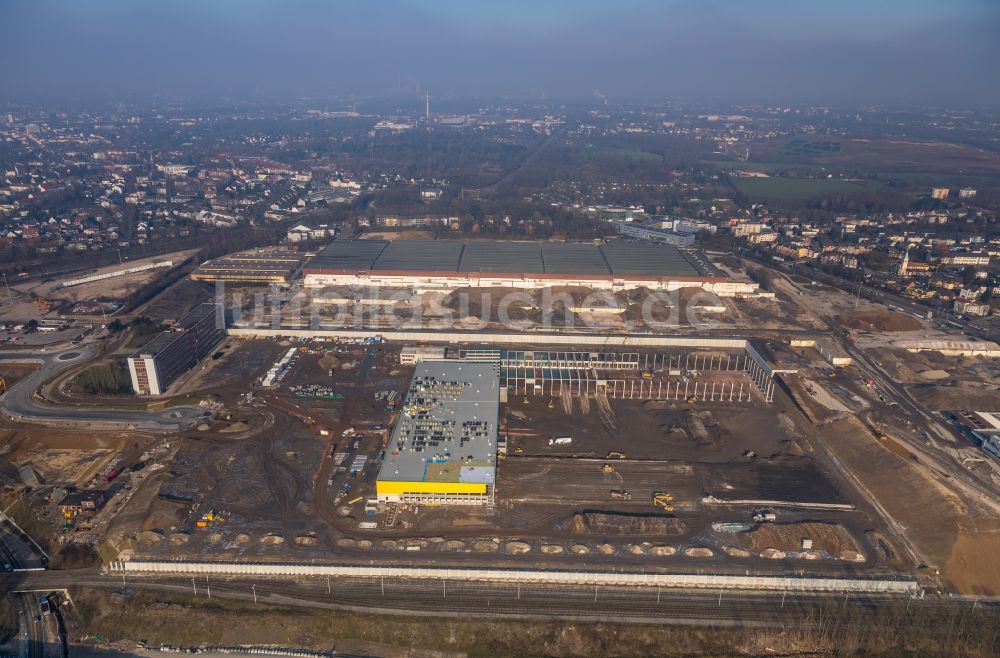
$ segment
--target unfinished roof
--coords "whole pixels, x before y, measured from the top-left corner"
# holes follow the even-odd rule
[[[393,432],[378,479],[382,481],[423,482],[469,482],[493,484],[495,479],[499,398],[499,366],[495,364],[427,360],[418,364],[404,401],[401,415]]]

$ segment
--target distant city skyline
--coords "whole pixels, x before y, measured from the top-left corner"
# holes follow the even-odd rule
[[[95,0],[91,2],[5,0],[0,6],[0,18],[8,28],[7,46],[21,64],[7,67],[0,101],[49,100],[176,93],[207,97],[312,95],[323,96],[414,94],[445,96],[585,97],[598,92],[612,98],[736,98],[784,101],[965,104],[1000,104],[1000,39],[1000,4],[988,0],[844,2],[636,0],[609,3],[592,0],[483,3],[407,0],[324,2],[301,0],[278,2],[220,0],[216,2]]]

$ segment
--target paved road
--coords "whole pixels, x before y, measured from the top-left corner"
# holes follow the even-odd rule
[[[40,610],[36,602],[36,597],[32,594],[24,593],[15,597],[19,607],[20,627],[22,634],[20,656],[24,658],[44,658],[45,635],[43,623],[38,619]]]
[[[87,362],[96,356],[96,349],[91,345],[54,351],[38,350],[18,350],[0,351],[0,362],[24,362],[41,364],[39,370],[11,387],[0,398],[0,413],[17,422],[97,426],[103,428],[130,429],[144,429],[158,431],[170,431],[184,429],[210,413],[206,410],[191,406],[181,406],[159,411],[134,411],[102,409],[85,405],[59,404],[44,404],[32,395],[45,381],[64,369]]]
[[[0,515],[0,560],[4,565],[10,564],[12,568],[35,569],[44,568],[47,564],[47,559],[19,533],[4,517]]]

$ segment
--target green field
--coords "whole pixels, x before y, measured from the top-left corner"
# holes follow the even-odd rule
[[[779,172],[791,170],[799,172],[817,172],[821,169],[819,166],[800,163],[778,162],[732,161],[710,160],[701,160],[700,165],[714,167],[724,171],[740,170],[761,172],[772,174]]]
[[[637,149],[602,147],[588,147],[583,150],[583,155],[589,159],[611,159],[628,160],[640,162],[662,162],[663,158],[658,154]]]
[[[860,194],[870,192],[881,187],[881,183],[874,181],[851,181],[839,179],[797,179],[773,177],[769,178],[740,178],[734,177],[730,179],[736,189],[751,198],[766,200],[799,199],[806,199],[819,196]]]

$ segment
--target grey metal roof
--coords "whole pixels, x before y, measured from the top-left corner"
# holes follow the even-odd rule
[[[697,250],[680,250],[672,245],[622,240],[613,240],[605,244],[488,241],[416,240],[378,241],[355,240],[334,242],[318,254],[306,267],[348,270],[380,270],[542,274],[570,275],[667,276],[722,276]]]
[[[418,363],[402,406],[402,412],[394,429],[378,479],[384,481],[484,482],[492,485],[495,477],[499,400],[499,366],[495,364],[440,360],[428,360]]]
[[[457,271],[464,244],[458,241],[428,240],[419,241],[399,240],[390,242],[384,251],[380,254],[375,262],[373,269],[378,270],[407,270],[430,271]]]
[[[377,258],[390,242],[386,241],[365,240],[352,240],[348,241],[335,241],[318,253],[309,264],[310,267],[355,270],[367,270],[372,268]]]
[[[187,329],[196,325],[208,318],[218,314],[221,321],[222,314],[222,305],[219,303],[210,303],[206,302],[198,305],[187,314],[178,320],[175,326]]]
[[[551,243],[543,245],[544,270],[545,274],[585,274],[606,275],[610,274],[610,270],[597,245],[590,243]]]
[[[129,356],[137,356],[146,355],[154,357],[168,347],[175,341],[182,337],[185,333],[176,331],[167,330],[158,334]]]
[[[185,331],[197,325],[201,322],[216,315],[218,322],[223,322],[223,311],[222,304],[206,302],[198,305],[186,315],[179,319],[172,328],[159,333],[141,347],[133,352],[130,356],[149,355],[154,356],[158,354],[184,335]]]
[[[659,276],[684,276],[697,277],[701,275],[675,246],[642,242],[632,242],[620,240],[613,240],[602,246],[601,250],[608,262],[614,275]]]
[[[466,243],[459,268],[463,272],[539,273],[543,271],[542,248],[541,243],[523,242],[474,241]]]

